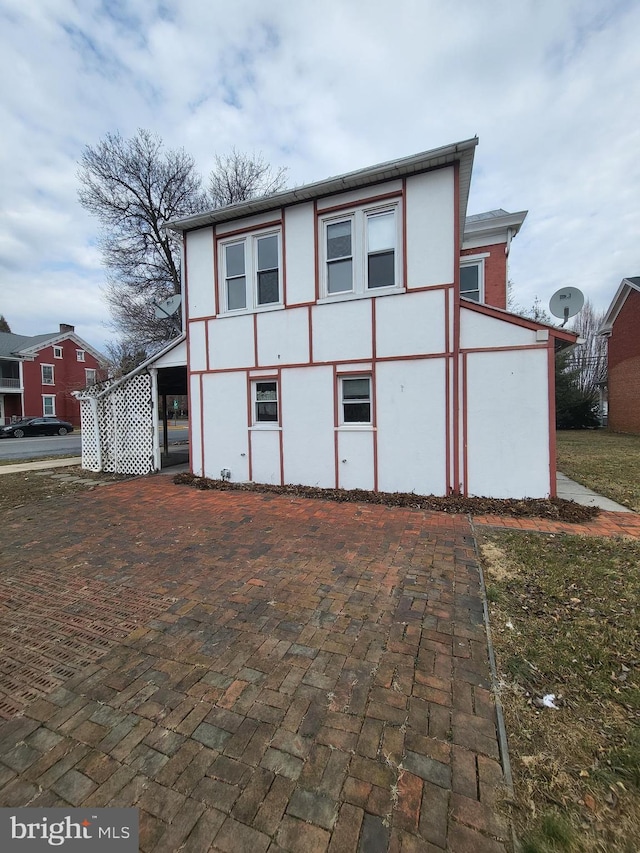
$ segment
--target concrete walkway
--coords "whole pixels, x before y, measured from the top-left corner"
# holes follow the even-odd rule
[[[557,472],[557,497],[572,501],[581,505],[598,507],[603,510],[610,512],[631,512],[633,511],[610,499],[605,497],[570,479],[564,474]]]
[[[70,457],[68,458],[37,460],[4,465],[0,465],[0,475],[4,474],[17,473],[28,471],[48,470],[49,469],[76,466],[80,465],[82,461],[82,457]]]

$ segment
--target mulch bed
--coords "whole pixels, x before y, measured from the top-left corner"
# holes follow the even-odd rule
[[[174,483],[188,485],[202,490],[235,491],[245,491],[276,494],[285,496],[329,500],[341,502],[354,502],[413,508],[454,514],[495,515],[517,517],[537,517],[575,523],[585,523],[599,514],[599,508],[584,506],[558,498],[542,499],[500,499],[454,495],[445,497],[416,495],[412,493],[390,493],[359,490],[328,489],[298,485],[287,485],[283,486],[249,483],[237,483],[197,476],[184,471],[173,478]]]

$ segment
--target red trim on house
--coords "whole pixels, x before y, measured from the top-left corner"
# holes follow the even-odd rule
[[[205,459],[204,426],[204,404],[203,381],[203,374],[200,374],[199,379],[200,403],[200,427],[201,433],[200,437],[201,453],[201,458],[202,476],[206,476]]]
[[[460,353],[475,353],[494,352],[513,351],[539,349],[544,350],[548,344],[547,342],[541,342],[534,344],[515,344],[496,347],[477,347],[461,348]]]
[[[233,237],[269,229],[272,228],[283,225],[282,219],[272,220],[265,223],[258,223],[252,226],[247,226],[227,232],[220,233],[215,235],[217,242],[226,240]]]
[[[318,214],[323,217],[328,214],[342,210],[346,210],[365,206],[382,201],[393,199],[402,199],[402,189],[399,190],[380,194],[362,199],[353,200],[349,202],[345,202],[325,208],[318,208]]]
[[[333,383],[334,405],[334,456],[335,478],[335,488],[340,488],[339,473],[339,434],[338,430],[339,422],[339,418],[338,414],[339,410],[338,383],[339,382],[336,366],[334,363],[333,368]]]
[[[463,482],[464,480],[463,495],[468,496],[468,400],[467,377],[467,353],[462,353],[462,407],[463,455]]]
[[[446,494],[451,494],[451,409],[450,372],[450,366],[451,360],[449,356],[445,360],[445,407],[446,405],[445,418],[446,437],[445,446],[445,456],[446,476],[445,480],[446,486]]]
[[[183,262],[184,266],[182,307],[184,314],[184,327],[186,335],[185,343],[186,347],[187,392],[190,401],[191,389],[190,354],[189,319],[188,310],[189,301],[188,298],[188,274],[187,251],[187,233],[183,232]],[[194,447],[192,418],[189,416],[187,425],[188,429],[188,435],[189,447]],[[193,461],[192,454],[190,454],[189,463],[190,473],[194,474],[193,467]],[[200,399],[200,408],[202,413],[202,399]],[[201,462],[204,472],[203,458]]]
[[[282,207],[281,212],[282,228],[281,226],[282,245],[281,249],[282,259],[282,285],[283,289],[282,300],[284,306],[287,307],[287,277],[286,273],[287,269],[286,256],[286,236],[285,213],[284,209]]]
[[[455,249],[454,266],[454,305],[453,328],[453,462],[453,493],[459,493],[460,487],[460,414],[459,378],[460,368],[459,360],[460,338],[460,309],[459,282],[459,254],[461,246],[459,228],[459,164],[457,160],[454,164],[454,245]]]
[[[433,285],[429,285],[412,287],[406,289],[406,293],[414,293],[446,289],[450,289],[454,287],[454,283],[451,282]]]
[[[550,487],[550,497],[557,497],[556,456],[556,434],[555,411],[555,348],[553,339],[551,336],[548,342],[548,400],[549,422],[549,465]]]
[[[372,327],[372,362],[371,371],[372,399],[371,403],[372,407],[372,419],[373,433],[372,440],[373,462],[374,486],[374,491],[378,492],[378,455],[377,432],[377,394],[376,373],[377,351],[377,302],[375,297],[371,299],[372,307],[371,315]]]

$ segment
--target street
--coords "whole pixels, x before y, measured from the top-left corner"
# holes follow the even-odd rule
[[[65,436],[60,436],[14,439],[16,438],[7,438],[0,440],[0,463],[4,460],[31,459],[50,456],[81,455],[81,435],[79,431]],[[188,441],[188,428],[184,426],[174,427],[169,425],[169,443],[174,444]],[[160,426],[160,440],[162,444],[162,430]]]

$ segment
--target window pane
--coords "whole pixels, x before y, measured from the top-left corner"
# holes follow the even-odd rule
[[[464,266],[460,268],[460,291],[464,293],[471,291],[479,291],[479,268],[476,264],[469,266]]]
[[[395,248],[396,240],[395,217],[394,211],[381,214],[372,215],[367,218],[368,236],[368,252],[375,252]]]
[[[348,291],[352,290],[352,261],[350,259],[342,261],[335,261],[328,264],[328,294]]]
[[[225,247],[226,257],[226,277],[243,276],[245,272],[244,242],[230,245]]]
[[[261,402],[270,401],[277,401],[277,386],[275,381],[271,382],[260,382],[256,383],[256,400]]]
[[[338,223],[327,225],[327,259],[330,260],[338,258],[350,257],[352,253],[351,244],[351,221],[347,221]]]
[[[343,400],[369,400],[370,394],[370,380],[367,378],[356,378],[352,379],[342,379]]]
[[[232,279],[227,282],[227,310],[236,310],[246,308],[246,281],[245,277],[241,277]]]
[[[370,403],[360,402],[362,403],[344,403],[344,423],[370,423]]]
[[[393,286],[395,283],[395,251],[373,254],[368,256],[368,287],[372,288],[388,286]]]
[[[263,305],[263,304],[276,303],[279,301],[278,269],[262,272],[258,272],[258,304]]]
[[[257,239],[258,253],[258,262],[257,269],[262,270],[277,269],[279,265],[278,262],[278,238],[276,234],[271,236]]]

